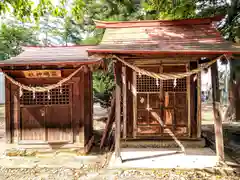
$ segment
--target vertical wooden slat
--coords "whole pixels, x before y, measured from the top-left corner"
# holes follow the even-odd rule
[[[190,76],[187,76],[187,82],[186,80],[187,86],[187,112],[188,112],[187,116],[188,120],[188,134],[190,138],[191,134],[191,90],[190,83],[191,79]],[[190,65],[188,64],[186,64],[186,71],[188,72],[190,69]]]
[[[215,137],[216,147],[216,151],[218,159],[219,162],[224,160],[224,144],[223,140],[222,123],[220,114],[219,110],[220,111],[219,107],[220,99],[219,85],[218,76],[217,63],[214,63],[211,68],[212,89],[212,99],[213,103],[214,121]]]
[[[73,86],[73,91],[72,106],[72,110],[73,132],[74,136],[73,137],[73,141],[79,143],[80,141],[79,133],[80,123],[81,118],[80,120],[81,113],[80,110],[81,106],[80,108],[80,94],[81,90],[79,85],[80,77],[77,77],[75,82],[74,82],[72,86]]]
[[[120,156],[120,142],[121,124],[121,84],[120,86],[121,80],[121,65],[119,61],[118,60],[115,64],[115,68],[116,82],[116,98],[115,121],[115,154],[116,158],[119,158]]]
[[[18,89],[19,91],[18,87],[15,86],[13,94],[14,95],[13,100],[13,110],[14,108],[13,120],[14,126],[13,124],[14,137],[16,137],[17,138],[19,133],[18,132],[20,131],[19,127],[18,123],[19,125],[20,119],[20,109],[19,94]]]
[[[123,138],[126,138],[127,134],[127,124],[126,126],[127,122],[127,83],[126,70],[126,66],[122,66],[122,87],[123,103]]]
[[[84,138],[85,138],[84,135],[84,125],[85,115],[84,100],[85,102],[84,94],[85,90],[84,92],[85,87],[83,87],[85,82],[84,75],[84,70],[80,71],[80,79],[79,83],[80,95],[80,115],[81,113],[80,117],[79,132],[79,141],[82,145],[83,144],[85,143]]]
[[[7,78],[5,78],[5,100],[6,98],[5,107],[5,123],[6,123],[5,125],[6,143],[11,143],[11,138],[12,140],[11,135],[11,111],[10,113],[11,107],[11,84]]]
[[[201,136],[201,119],[202,121],[201,114],[202,110],[201,103],[201,73],[202,72],[198,73],[197,78],[197,138],[200,138]],[[198,66],[199,68],[199,63]]]
[[[89,103],[89,107],[90,109],[89,114],[90,112],[89,118],[90,124],[90,128],[89,128],[91,136],[93,135],[93,96],[92,91],[93,93],[92,75],[92,71],[89,71],[89,98],[90,96],[89,101],[90,99]]]
[[[133,99],[132,86],[132,75],[133,77],[132,69],[128,67],[127,68],[126,72],[127,80],[127,137],[132,137],[133,135],[133,102],[132,97]]]
[[[163,84],[163,80],[160,80],[160,102],[161,108],[160,106],[161,110],[160,108],[161,112],[160,110],[161,116],[162,120],[164,116],[164,107],[163,109],[164,105],[164,93]],[[161,63],[160,68],[160,73],[163,73],[163,66]],[[161,126],[161,131],[163,132],[164,131],[164,127]]]
[[[133,79],[132,86],[133,102],[133,110],[132,108],[133,112],[133,138],[136,138],[137,130],[137,89],[136,84],[137,86],[136,81],[136,73],[137,72],[133,71],[133,77],[132,77]]]

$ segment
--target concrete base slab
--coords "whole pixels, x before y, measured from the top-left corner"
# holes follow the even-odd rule
[[[185,154],[178,149],[168,148],[157,148],[151,149],[147,148],[122,148],[121,153],[122,163],[115,160],[115,154],[112,155],[108,168],[110,169],[117,168],[139,168],[143,169],[154,168],[161,168],[165,169],[169,168],[190,169],[209,168],[213,167],[217,165],[217,158],[214,152],[209,148],[187,148]]]

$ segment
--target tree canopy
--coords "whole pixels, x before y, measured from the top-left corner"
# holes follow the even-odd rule
[[[8,25],[4,24],[0,27],[0,60],[2,60],[12,57],[10,56],[15,56],[19,54],[22,50],[21,46],[24,45],[35,45],[39,43],[36,36],[35,35],[33,29],[30,29],[25,27],[9,24]]]

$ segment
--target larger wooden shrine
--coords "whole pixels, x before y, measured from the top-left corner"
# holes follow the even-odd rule
[[[155,78],[142,74],[141,70],[159,74],[172,73],[182,73],[189,72],[195,69],[201,68],[202,64],[227,55],[234,53],[239,53],[239,49],[223,39],[220,34],[213,26],[213,22],[221,20],[218,16],[213,18],[161,21],[141,21],[111,22],[95,21],[97,28],[105,28],[105,32],[102,40],[100,44],[92,49],[88,50],[89,55],[106,57],[110,55],[115,62],[116,90],[116,102],[115,119],[116,125],[115,144],[116,156],[120,156],[120,147],[129,142],[136,142],[135,144],[139,147],[143,139],[148,144],[153,141],[158,143],[164,140],[176,140],[180,141],[189,140],[193,143],[197,141],[201,140],[201,83],[200,74],[195,74],[181,78],[174,78],[166,80]],[[216,66],[216,62],[212,65]]]
[[[6,139],[7,143],[15,144],[17,148],[23,148],[50,149],[56,146],[59,148],[74,148],[81,149],[86,153],[93,142],[93,127],[92,114],[93,110],[92,91],[92,75],[91,66],[95,64],[99,64],[99,60],[89,58],[85,50],[92,47],[84,46],[77,46],[75,47],[26,47],[24,51],[19,55],[8,60],[1,62],[0,67],[6,75],[5,85],[6,89]],[[46,89],[40,92],[24,89],[23,85],[30,87],[47,87],[58,83],[64,81],[55,87],[50,89]],[[67,82],[63,80],[67,78]]]

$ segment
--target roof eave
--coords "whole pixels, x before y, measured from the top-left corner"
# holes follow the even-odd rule
[[[131,27],[139,27],[150,26],[169,25],[175,25],[194,24],[209,24],[216,21],[221,21],[224,17],[223,15],[219,15],[217,16],[206,18],[195,18],[189,19],[171,20],[150,20],[132,21],[104,21],[94,20],[94,22],[97,28],[112,28]]]
[[[7,61],[0,63],[0,68],[6,67],[19,66],[17,67],[22,66],[43,66],[41,65],[48,66],[55,66],[62,65],[66,66],[71,65],[90,65],[99,63],[102,60],[100,59],[97,60],[95,60],[89,61],[91,60],[83,61],[78,61],[80,62],[75,61],[63,62],[65,61],[61,62],[39,62],[35,61],[37,62],[16,63],[18,62],[14,63],[15,62],[10,63],[6,62]]]
[[[162,51],[144,50],[121,50],[103,49],[89,49],[91,50],[86,50],[90,53],[111,53],[128,54],[161,54],[206,54],[204,55],[209,54],[240,54],[240,50],[239,52],[233,51],[224,50],[216,51],[198,50],[194,51],[184,51],[180,50],[168,51]]]

